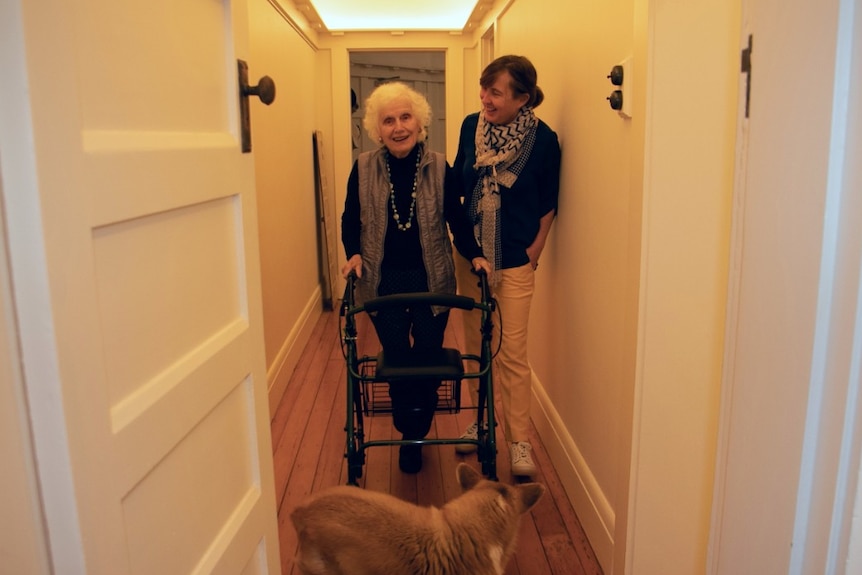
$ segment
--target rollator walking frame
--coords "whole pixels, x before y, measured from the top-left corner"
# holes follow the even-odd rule
[[[342,345],[347,365],[347,384],[346,457],[348,469],[348,484],[355,485],[362,474],[365,461],[365,450],[371,447],[413,444],[475,444],[482,473],[492,480],[496,480],[496,446],[491,344],[493,328],[492,315],[496,308],[496,301],[491,297],[486,275],[477,272],[481,294],[481,301],[460,295],[425,292],[393,294],[372,299],[359,306],[355,305],[354,293],[356,277],[352,271],[348,278],[340,314],[344,318]],[[382,350],[375,356],[358,356],[356,316],[362,312],[371,314],[386,308],[406,308],[411,305],[438,305],[481,314],[481,353],[477,355],[445,347],[430,353],[413,352],[404,357],[388,357]],[[438,402],[437,412],[446,411],[453,413],[460,411],[461,381],[467,379],[479,379],[479,401],[476,407],[477,438],[426,438],[419,440],[384,440],[364,441],[363,415],[387,412],[389,406],[375,398],[375,387],[389,383],[408,386],[411,380],[440,378],[443,401]],[[465,362],[470,365],[478,365],[478,371],[467,371],[464,367]]]

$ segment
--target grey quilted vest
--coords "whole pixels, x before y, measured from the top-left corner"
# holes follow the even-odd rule
[[[428,279],[429,291],[452,294],[456,293],[456,284],[452,251],[447,225],[444,216],[444,183],[446,162],[444,154],[431,151],[423,146],[417,179],[416,218],[419,228],[424,264]],[[358,159],[359,191],[361,231],[360,236],[363,264],[363,274],[357,285],[356,304],[360,305],[364,302],[377,296],[386,230],[390,224],[389,209],[389,194],[390,186],[386,163],[386,153],[384,147],[374,151],[361,153]],[[445,311],[445,307],[435,305],[434,314]]]

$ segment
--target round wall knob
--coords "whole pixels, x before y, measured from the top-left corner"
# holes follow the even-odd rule
[[[611,94],[607,99],[609,102],[612,109],[618,111],[622,109],[623,101],[623,95],[621,90],[614,90]]]
[[[612,84],[616,86],[621,86],[623,82],[624,78],[624,70],[622,65],[614,65],[610,73],[606,78],[610,79]]]
[[[246,95],[251,95],[258,96],[262,103],[269,105],[275,100],[276,90],[274,82],[269,76],[263,76],[259,81],[258,86],[248,86],[244,91]]]

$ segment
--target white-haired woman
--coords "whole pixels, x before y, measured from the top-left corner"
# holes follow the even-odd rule
[[[348,182],[342,222],[342,239],[347,259],[342,268],[343,276],[355,271],[358,279],[356,301],[361,303],[375,297],[397,293],[426,292],[456,293],[456,282],[449,233],[450,228],[456,248],[477,269],[492,270],[484,258],[460,203],[459,187],[444,155],[427,149],[425,144],[432,111],[425,97],[405,84],[394,82],[381,85],[366,100],[363,124],[370,138],[381,145],[377,150],[362,153],[354,164]],[[429,306],[414,306],[409,309],[379,311],[372,319],[383,349],[389,354],[395,355],[411,350],[441,349],[449,310],[433,309]],[[405,440],[423,439],[430,429],[437,403],[438,379],[390,386],[394,425]],[[406,473],[417,473],[422,466],[421,445],[407,444],[400,447],[399,468]]]

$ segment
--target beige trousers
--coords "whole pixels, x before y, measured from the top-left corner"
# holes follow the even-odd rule
[[[493,381],[495,396],[500,398],[502,407],[501,418],[506,441],[528,441],[531,395],[532,370],[529,364],[527,351],[529,314],[535,283],[535,274],[530,263],[523,266],[500,271],[498,280],[492,291],[498,305],[499,315],[495,312],[492,353],[498,350],[501,322],[504,331],[501,345],[493,363]],[[470,263],[457,254],[455,258],[459,293],[477,300],[481,297],[476,276],[470,272]],[[481,349],[480,315],[477,311],[463,314],[465,352],[479,354]],[[478,404],[478,380],[472,379],[467,382],[474,403]]]

